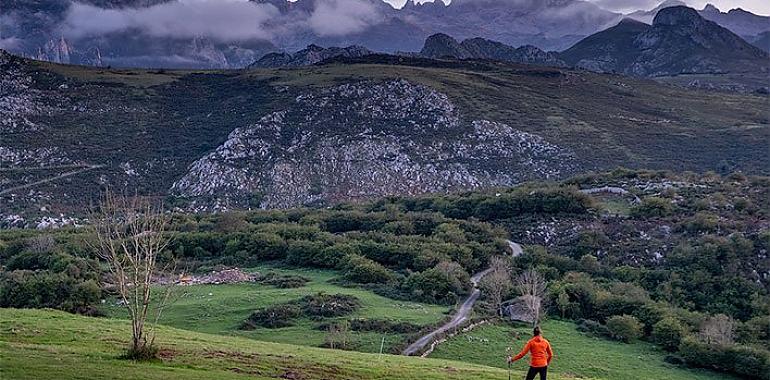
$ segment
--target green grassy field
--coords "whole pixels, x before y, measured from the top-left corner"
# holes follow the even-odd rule
[[[669,364],[664,361],[665,352],[648,343],[640,342],[629,344],[620,343],[590,336],[577,331],[574,323],[552,320],[543,323],[544,336],[552,343],[556,357],[551,365],[550,372],[562,378],[596,378],[619,379],[667,379],[671,380],[686,379],[735,379],[734,377],[714,372],[688,369]],[[487,325],[451,339],[437,348],[429,357],[458,360],[491,366],[505,367],[506,350],[509,346],[517,353],[531,335],[531,329],[527,327],[513,327],[505,325]],[[527,368],[527,359],[514,363],[514,369],[521,370]],[[512,331],[519,331],[521,339],[516,340]]]
[[[474,380],[507,378],[506,372],[501,369],[453,361],[338,351],[264,342],[236,337],[205,334],[164,327],[159,329],[158,342],[161,347],[162,362],[138,363],[118,359],[130,336],[129,326],[125,320],[82,317],[58,311],[0,309],[0,378],[17,380],[60,379],[131,379],[198,380],[218,379],[301,379],[305,380],[368,379],[453,379]],[[522,378],[522,373],[518,370],[515,375]]]
[[[178,287],[179,299],[164,313],[161,323],[173,327],[207,333],[242,336],[264,341],[311,346],[320,346],[324,341],[327,332],[315,328],[320,322],[304,318],[299,320],[296,325],[277,329],[259,328],[249,331],[239,330],[241,323],[256,309],[298,299],[304,296],[322,292],[329,294],[346,294],[356,296],[363,306],[351,316],[337,318],[341,320],[353,318],[384,319],[409,322],[420,325],[431,325],[443,319],[451,308],[443,306],[393,300],[359,288],[348,288],[328,283],[339,274],[333,271],[306,269],[285,269],[268,266],[263,266],[251,269],[263,273],[271,272],[298,275],[311,279],[304,287],[290,289],[280,289],[272,286],[253,283],[218,285],[198,285]],[[396,350],[407,337],[400,334],[386,334],[374,332],[350,332],[352,349],[365,352],[378,352],[385,336],[385,352]],[[125,317],[124,311],[119,306],[106,306],[103,310],[111,317]]]

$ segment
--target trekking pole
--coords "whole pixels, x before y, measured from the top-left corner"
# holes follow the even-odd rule
[[[508,347],[506,351],[507,351],[508,372],[508,380],[511,380],[511,358],[512,348],[510,347]]]

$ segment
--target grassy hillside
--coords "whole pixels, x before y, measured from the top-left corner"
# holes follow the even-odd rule
[[[553,345],[556,358],[549,371],[562,377],[624,379],[667,379],[671,380],[686,379],[700,380],[719,379],[735,379],[728,375],[708,371],[687,369],[664,362],[666,353],[653,345],[641,342],[626,344],[593,337],[577,331],[574,323],[551,320],[543,324],[544,335]],[[516,354],[531,336],[531,330],[528,326],[515,328],[505,325],[487,325],[462,335],[456,336],[438,347],[430,357],[466,361],[472,363],[501,367],[505,367],[505,361],[499,358],[505,356],[507,348],[512,347]],[[514,364],[514,368],[521,370],[527,368],[526,359]],[[519,332],[519,340],[516,339],[514,332]]]
[[[0,375],[4,379],[27,380],[52,378],[67,379],[185,379],[304,379],[308,380],[363,379],[456,379],[473,380],[506,378],[505,370],[453,361],[335,351],[263,342],[240,338],[204,334],[168,328],[159,329],[159,342],[163,349],[161,362],[139,364],[118,359],[130,333],[128,324],[122,320],[86,318],[56,311],[0,309]],[[516,371],[516,377],[523,377],[522,372]]]
[[[389,299],[360,288],[344,287],[328,282],[341,274],[334,271],[306,269],[285,269],[263,266],[253,269],[263,273],[270,272],[303,276],[311,280],[305,286],[297,288],[283,289],[257,283],[214,285],[195,285],[176,288],[180,295],[179,300],[168,308],[160,322],[171,327],[206,333],[241,336],[263,341],[309,346],[321,346],[325,341],[326,331],[317,327],[321,323],[308,318],[302,318],[293,326],[278,328],[257,327],[253,330],[241,330],[240,326],[252,311],[262,307],[271,306],[321,292],[328,294],[344,294],[353,295],[361,301],[362,307],[351,315],[333,320],[340,321],[355,318],[361,318],[407,322],[419,325],[431,325],[443,319],[450,307]],[[350,331],[351,349],[364,352],[379,352],[381,341],[385,337],[384,352],[393,352],[408,338],[404,334]],[[109,315],[118,318],[126,318],[125,310],[117,306],[107,306],[102,309]]]

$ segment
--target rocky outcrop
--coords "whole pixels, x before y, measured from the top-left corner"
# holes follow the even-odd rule
[[[0,134],[37,130],[39,126],[37,122],[33,121],[33,116],[48,112],[50,108],[41,101],[41,93],[32,88],[32,78],[21,70],[14,57],[4,51],[0,50]]]
[[[730,30],[737,35],[747,37],[756,36],[764,32],[770,31],[770,16],[757,15],[739,8],[732,9],[727,12],[722,12],[715,5],[708,4],[703,10],[699,12],[701,16],[708,20],[712,21]]]
[[[354,58],[361,57],[372,54],[373,52],[361,46],[350,46],[342,48],[336,47],[332,47],[326,48],[315,45],[311,45],[293,54],[289,54],[284,52],[267,54],[247,67],[252,68],[264,68],[293,67],[306,66],[316,64],[328,59],[337,57]]]
[[[614,27],[590,36],[559,55],[571,65],[601,72],[615,72],[638,76],[663,76],[693,73],[759,73],[766,72],[768,68],[768,55],[728,30],[702,17],[693,9],[681,6],[662,9],[656,16],[651,26],[636,21],[626,20]]]
[[[400,80],[381,83],[365,82],[342,85],[299,95],[289,108],[266,115],[256,124],[235,129],[222,145],[190,166],[189,172],[172,185],[171,193],[197,199],[200,207],[216,207],[220,205],[244,205],[257,194],[261,196],[261,207],[285,207],[369,198],[388,195],[409,195],[515,184],[530,178],[552,178],[572,171],[572,155],[570,151],[551,143],[536,135],[516,130],[504,124],[486,120],[465,120],[445,95],[427,87]]]

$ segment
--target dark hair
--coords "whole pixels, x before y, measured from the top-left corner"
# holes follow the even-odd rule
[[[539,326],[538,327],[534,327],[533,331],[533,335],[536,336],[542,335],[541,334],[541,330]]]

